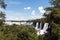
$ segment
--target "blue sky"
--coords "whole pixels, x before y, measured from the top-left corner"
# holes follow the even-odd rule
[[[41,18],[45,11],[45,10],[43,9],[47,7],[51,5],[48,3],[50,1],[46,0],[5,0],[5,2],[7,5],[5,12],[6,14],[6,19],[9,20],[25,20],[36,19]]]

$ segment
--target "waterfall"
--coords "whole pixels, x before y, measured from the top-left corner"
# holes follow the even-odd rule
[[[40,23],[40,31],[42,27],[42,23]]]
[[[38,30],[38,23],[37,21],[35,29]]]
[[[46,34],[48,32],[46,30],[48,29],[48,25],[50,24],[46,23],[45,22],[44,27],[43,29]]]
[[[38,23],[38,29],[40,29],[40,23]]]
[[[43,28],[44,29],[40,30],[40,35],[42,35],[48,32],[46,31],[48,28],[48,23],[45,23]]]
[[[48,32],[46,30],[48,29],[48,26],[49,24],[47,23],[44,24],[43,28],[42,28],[42,23],[38,23],[37,21],[35,29],[37,30],[37,35],[42,35]],[[38,28],[38,26],[41,26]],[[41,28],[42,28],[42,29]]]

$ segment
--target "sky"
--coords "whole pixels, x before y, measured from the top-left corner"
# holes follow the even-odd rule
[[[42,17],[42,16],[46,11],[43,9],[50,6],[50,4],[48,2],[50,1],[46,0],[5,0],[5,2],[7,5],[6,9],[5,10],[3,9],[0,10],[4,10],[6,15],[6,20],[25,20],[38,19]]]

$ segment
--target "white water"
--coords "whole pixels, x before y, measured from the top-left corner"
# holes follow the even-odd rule
[[[42,26],[41,22],[40,24],[40,28],[39,28],[41,31]]]
[[[45,22],[44,27],[43,29],[46,34],[48,32],[46,30],[48,29],[48,25],[50,24],[46,23]]]
[[[38,23],[37,21],[35,29],[38,30]]]
[[[39,31],[37,31],[38,36],[39,35],[42,35],[48,32],[46,30],[48,29],[48,25],[50,24],[46,23],[45,22],[43,29],[41,30],[42,25],[40,23],[40,27]]]

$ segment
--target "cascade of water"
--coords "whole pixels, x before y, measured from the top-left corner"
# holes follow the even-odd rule
[[[48,25],[50,24],[46,23],[45,22],[44,27],[43,29],[46,34],[48,32],[46,30],[48,29]]]
[[[41,31],[42,24],[40,22],[40,29]]]
[[[48,23],[45,23],[43,28],[44,29],[40,30],[40,35],[44,35],[42,34],[47,33],[47,31],[46,31],[48,28]]]
[[[37,21],[35,29],[38,30],[38,23]]]
[[[41,25],[41,31],[43,29],[44,25],[44,23],[41,23],[42,27]]]
[[[38,23],[38,29],[40,29],[40,23]]]
[[[48,25],[50,24],[46,23],[45,22],[43,29],[41,29],[42,27],[42,23],[40,23],[40,28],[38,30],[38,23],[36,23],[36,27],[35,28],[37,31],[37,35],[42,35],[48,32],[46,30],[48,29]]]

